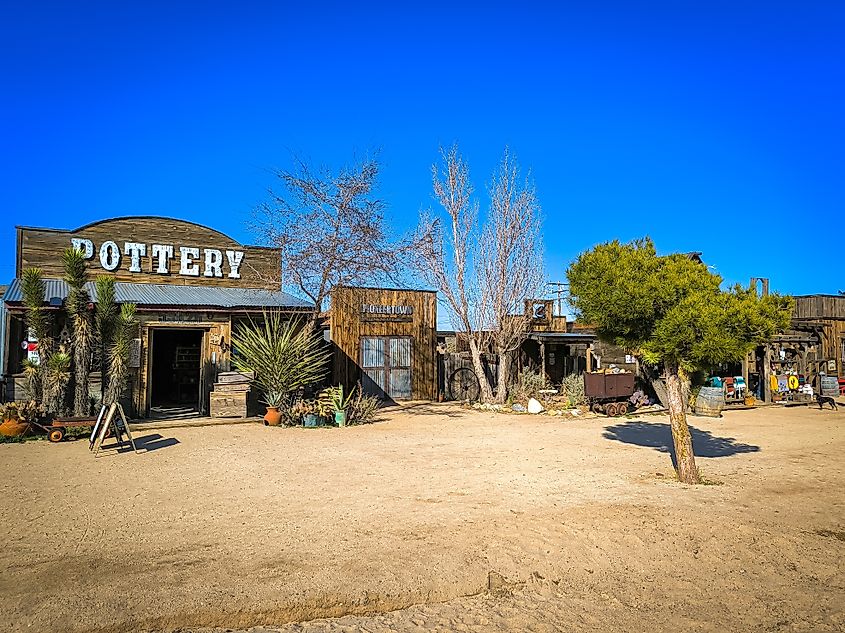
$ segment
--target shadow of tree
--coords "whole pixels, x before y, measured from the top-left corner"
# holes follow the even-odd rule
[[[671,454],[672,462],[676,465],[676,457],[673,444],[670,425],[666,423],[651,423],[636,421],[633,421],[606,427],[602,437],[607,439],[645,447],[653,448],[662,452]],[[692,426],[688,426],[692,437],[694,454],[698,457],[723,457],[743,453],[756,452],[760,450],[759,446],[738,442],[734,438],[713,436],[711,432],[700,430]]]

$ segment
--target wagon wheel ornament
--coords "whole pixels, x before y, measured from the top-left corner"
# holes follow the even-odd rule
[[[454,400],[467,401],[477,401],[480,394],[480,384],[474,372],[467,368],[461,368],[453,372],[449,381],[450,392]]]

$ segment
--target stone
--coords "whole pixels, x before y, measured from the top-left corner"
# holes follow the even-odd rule
[[[529,413],[536,414],[542,413],[544,410],[544,408],[540,402],[534,398],[530,398],[528,402],[527,410]]]
[[[522,405],[518,403],[511,406],[512,410],[516,412],[525,412],[526,408]]]

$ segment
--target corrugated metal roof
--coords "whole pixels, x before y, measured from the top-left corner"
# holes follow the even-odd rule
[[[308,308],[309,304],[285,292],[245,288],[116,282],[115,289],[116,301],[120,303],[134,303],[140,306],[195,306],[233,309],[238,308],[260,308],[265,307]],[[63,301],[68,296],[68,285],[61,279],[45,279],[45,302],[49,303],[51,299],[57,298]],[[10,285],[3,297],[5,303],[22,303],[21,280],[15,279]],[[96,291],[94,282],[87,282],[86,288],[93,300],[96,301]]]

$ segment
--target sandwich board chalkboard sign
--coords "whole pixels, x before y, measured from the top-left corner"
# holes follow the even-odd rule
[[[109,407],[101,424],[94,446],[94,455],[97,456],[107,435],[109,428],[112,429],[118,448],[124,444],[123,436],[124,432],[135,454],[138,452],[122,407],[119,403],[112,403]],[[119,413],[122,424],[122,429],[117,422],[117,414]]]
[[[104,418],[107,409],[106,405],[102,405],[97,418],[94,426],[90,435],[89,442],[89,450],[93,450],[94,445],[99,431],[100,426]]]

